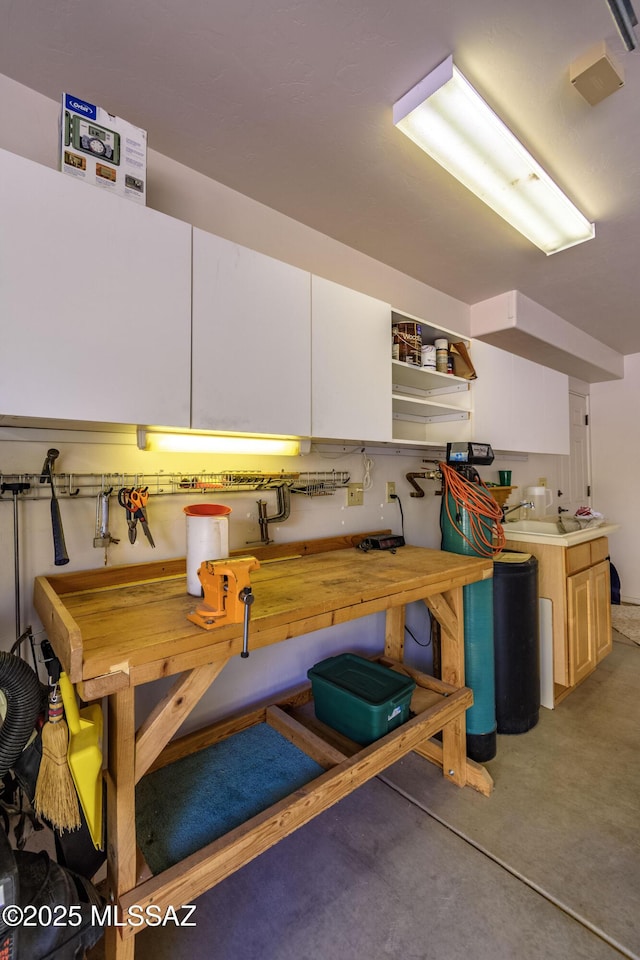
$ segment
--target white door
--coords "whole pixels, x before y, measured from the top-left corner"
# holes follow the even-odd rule
[[[588,412],[588,398],[571,392],[569,398],[570,422],[570,454],[560,458],[560,485],[558,493],[558,503],[572,515],[581,506],[590,504],[590,468]]]

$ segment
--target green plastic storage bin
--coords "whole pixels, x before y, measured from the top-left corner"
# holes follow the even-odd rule
[[[356,742],[365,745],[378,739],[405,722],[409,718],[410,702],[416,684],[414,680],[381,665],[353,654],[347,653],[325,659],[309,669],[307,675],[311,681],[317,718]]]

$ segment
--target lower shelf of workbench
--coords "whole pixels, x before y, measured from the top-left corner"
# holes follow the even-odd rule
[[[361,747],[318,722],[313,714],[311,689],[308,685],[274,705],[263,707],[219,723],[170,743],[148,772],[152,774],[259,724],[266,724],[322,768],[324,772],[305,783],[295,785],[293,792],[252,816],[242,823],[154,875],[142,859],[137,886],[119,898],[124,918],[133,904],[145,907],[152,904],[164,911],[168,906],[190,902],[413,750],[437,763],[441,761],[442,746],[429,738],[462,717],[474,700],[468,687],[458,689],[381,657],[385,664],[411,674],[417,684],[411,704],[413,718],[367,747]],[[216,784],[212,777],[210,793],[212,802],[216,803]],[[137,928],[128,926],[123,935],[133,935]]]

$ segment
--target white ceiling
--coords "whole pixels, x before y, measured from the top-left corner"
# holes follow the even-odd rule
[[[0,72],[56,100],[67,89],[148,130],[150,147],[469,304],[514,288],[623,354],[640,352],[640,188],[640,50],[626,53],[604,0],[395,0],[121,0],[0,0]],[[457,65],[596,226],[595,240],[547,258],[471,195],[392,126],[392,104],[452,51]],[[603,39],[625,70],[625,86],[593,108],[569,84],[569,64]]]

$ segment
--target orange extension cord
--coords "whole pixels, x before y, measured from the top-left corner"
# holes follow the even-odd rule
[[[480,479],[478,483],[469,481],[458,472],[442,461],[439,468],[443,476],[443,495],[449,521],[460,535],[472,548],[476,554],[485,557],[494,557],[503,550],[506,542],[501,521],[503,516],[502,508],[492,497],[489,490]],[[470,520],[470,538],[465,535],[451,514],[448,493],[456,504],[457,511],[467,510]],[[495,542],[487,537],[485,530],[487,525],[495,525]]]

